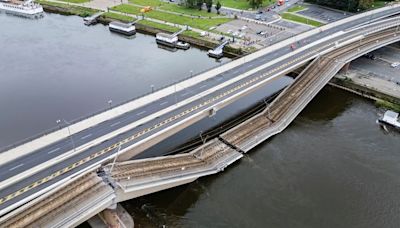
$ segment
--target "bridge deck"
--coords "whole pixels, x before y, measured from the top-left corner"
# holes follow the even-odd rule
[[[81,214],[84,214],[84,210],[91,206],[96,202],[99,203],[96,199],[113,194],[112,188],[106,184],[94,173],[90,173],[80,178],[63,188],[57,191],[38,202],[33,203],[33,205],[16,215],[7,220],[0,223],[0,227],[62,227],[81,223],[79,218]],[[77,216],[78,220],[74,221]]]
[[[119,163],[115,165],[111,173],[112,178],[127,191],[133,190],[132,188],[138,187],[141,188],[147,184],[161,183],[166,180],[172,181],[177,180],[183,177],[194,175],[198,177],[216,173],[220,171],[233,162],[241,158],[242,155],[219,140],[215,139],[204,146],[204,147],[187,154],[176,155],[131,161]]]
[[[296,79],[293,84],[286,88],[269,106],[264,112],[250,119],[239,126],[221,135],[221,138],[230,144],[246,152],[261,142],[278,133],[288,126],[299,113],[326,84],[343,66],[347,62],[362,54],[367,52],[379,42],[383,42],[392,40],[396,40],[395,32],[399,34],[399,31],[394,29],[381,32],[373,36],[369,36],[362,42],[350,44],[334,51],[313,61]]]

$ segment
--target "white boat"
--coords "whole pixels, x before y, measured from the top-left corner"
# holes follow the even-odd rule
[[[399,113],[393,112],[395,111],[387,110],[384,114],[384,116],[378,120],[381,123],[387,124],[391,126],[397,128],[395,129],[400,129]]]
[[[135,34],[136,34],[136,32],[135,25],[131,23],[126,23],[118,22],[114,21],[109,23],[109,30],[113,32],[120,33],[124,35],[131,36]]]
[[[161,33],[157,33],[156,36],[156,42],[159,44],[165,45],[171,47],[176,47],[176,43],[178,42],[178,36],[174,34],[170,35],[172,34]]]
[[[10,13],[22,16],[29,16],[33,17],[42,16],[43,14],[43,7],[32,0],[29,0],[24,2],[18,1],[0,1],[0,10],[4,10],[6,13]]]

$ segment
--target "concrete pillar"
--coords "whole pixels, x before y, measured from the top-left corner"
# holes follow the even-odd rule
[[[346,63],[340,71],[342,73],[347,74],[349,70],[350,66],[350,64],[351,62],[347,63]]]
[[[132,228],[134,227],[134,223],[133,219],[125,209],[119,204],[117,204],[116,209],[106,209],[98,214],[95,219],[94,217],[88,221],[91,226],[95,228],[101,227],[116,228]],[[101,220],[103,224],[101,225],[99,224],[99,220]]]

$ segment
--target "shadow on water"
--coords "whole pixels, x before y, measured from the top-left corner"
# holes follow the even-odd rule
[[[258,103],[263,101],[265,98],[273,95],[292,82],[293,79],[289,77],[282,77],[264,86],[253,93],[237,100],[233,103],[222,109],[217,111],[216,115],[212,117],[203,119],[196,123],[184,129],[143,152],[134,158],[134,159],[158,156],[161,154],[168,154],[173,152],[177,147],[190,140],[199,137],[200,133],[205,132],[222,124],[226,121],[233,118],[241,118],[238,114],[250,109]]]
[[[192,183],[127,201],[123,204],[133,216],[138,227],[159,227],[163,225],[170,227],[389,227],[397,227],[400,223],[398,216],[399,201],[397,195],[399,188],[397,177],[400,172],[398,165],[400,159],[398,135],[385,134],[375,122],[378,110],[369,102],[354,95],[334,88],[326,87],[317,96],[286,130],[257,147],[239,161],[217,175],[201,178]]]
[[[351,105],[353,100],[352,95],[345,91],[341,90],[335,88],[330,86],[326,86],[306,107],[300,114],[300,117],[304,117],[311,120],[316,121],[320,120],[321,121],[328,121],[333,119],[337,117],[343,113]]]

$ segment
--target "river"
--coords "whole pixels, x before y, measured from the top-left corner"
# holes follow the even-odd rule
[[[125,202],[123,206],[133,215],[137,227],[220,227],[398,227],[400,223],[399,211],[400,171],[400,145],[399,134],[382,130],[375,122],[380,112],[371,102],[343,91],[327,87],[313,100],[288,129],[257,147],[238,162],[219,174],[199,179],[193,183]],[[154,37],[140,34],[133,39],[128,39],[109,33],[106,27],[101,25],[89,27],[83,26],[81,18],[48,14],[40,20],[29,20],[0,14],[1,47],[0,58],[0,148],[55,126],[58,119],[72,120],[106,108],[110,99],[116,104],[150,91],[152,86],[161,87],[211,67],[222,64],[207,57],[205,51],[192,48],[188,51],[170,52],[156,47]],[[206,129],[214,126],[242,111],[276,91],[291,81],[287,76],[218,112],[216,116],[202,121],[149,150],[155,153],[161,149],[165,153]],[[231,61],[223,58],[222,62]]]

